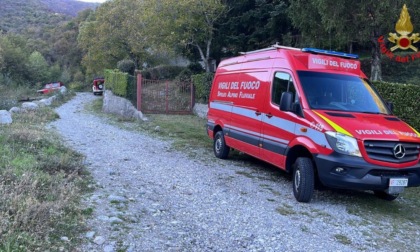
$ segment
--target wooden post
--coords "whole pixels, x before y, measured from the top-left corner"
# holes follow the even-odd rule
[[[191,80],[190,84],[191,100],[190,99],[191,103],[191,111],[189,112],[193,113],[194,109],[193,111],[195,104],[195,91],[193,82]]]

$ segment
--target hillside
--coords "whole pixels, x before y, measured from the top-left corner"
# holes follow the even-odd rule
[[[93,3],[83,2],[75,0],[39,0],[47,6],[47,9],[57,13],[60,13],[65,14],[71,16],[76,16],[78,12],[88,8],[95,9],[98,5],[99,7],[99,3]]]
[[[1,0],[0,9],[0,30],[3,32],[9,32],[18,33],[27,32],[33,30],[37,30],[41,27],[50,26],[55,26],[61,22],[72,19],[71,17],[76,16],[78,12],[88,8],[95,8],[100,4],[82,2],[75,0]]]

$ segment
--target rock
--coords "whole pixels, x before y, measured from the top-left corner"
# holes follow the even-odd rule
[[[193,108],[193,113],[199,117],[202,118],[206,119],[207,118],[208,106],[207,104],[202,104],[196,103]]]
[[[43,104],[45,106],[50,106],[52,104],[52,100],[48,98],[49,99],[41,99],[38,103],[39,105]]]
[[[104,221],[108,221],[109,219],[109,217],[104,215],[103,215],[96,217],[100,220]]]
[[[0,110],[0,124],[10,124],[12,123],[12,119],[11,114],[9,111],[5,110]]]
[[[15,114],[22,113],[26,112],[26,110],[22,108],[17,107],[13,107],[8,111],[12,114]]]
[[[90,231],[86,233],[85,236],[86,238],[91,239],[94,237],[95,233],[94,231]]]
[[[125,202],[128,200],[125,197],[113,195],[110,195],[108,198],[108,200],[112,202],[116,202],[121,203],[121,202]]]
[[[32,102],[24,102],[21,107],[24,109],[29,110],[37,110],[39,107],[36,103]]]
[[[60,93],[63,94],[65,94],[67,92],[67,88],[64,86],[63,85],[60,89]]]
[[[134,107],[130,101],[124,98],[116,96],[111,92],[111,91],[107,90],[104,92],[103,107],[102,109],[104,113],[109,113],[118,115],[126,119],[133,119],[145,121],[147,120],[143,115],[141,111],[139,111]]]
[[[105,238],[101,236],[97,236],[93,241],[94,243],[98,245],[102,245],[105,241]]]
[[[111,252],[115,251],[114,248],[114,246],[112,245],[106,245],[103,250],[105,252]]]
[[[64,236],[59,239],[66,242],[69,242],[70,241],[68,237]]]
[[[112,217],[108,220],[113,224],[123,223],[123,220],[119,219],[121,218],[116,217]]]

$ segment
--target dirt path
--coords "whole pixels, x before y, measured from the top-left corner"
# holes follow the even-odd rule
[[[314,200],[309,204],[297,203],[294,199],[290,180],[281,172],[255,161],[226,161],[210,158],[211,154],[203,150],[203,155],[209,158],[193,159],[187,154],[172,149],[170,143],[144,134],[128,131],[109,124],[105,119],[86,112],[84,106],[99,98],[89,93],[82,93],[56,110],[61,118],[52,124],[69,145],[86,156],[87,165],[95,180],[95,192],[86,196],[86,205],[94,210],[87,224],[90,230],[82,235],[86,240],[80,251],[360,251],[392,251],[399,247],[401,251],[414,251],[420,248],[418,227],[404,223],[404,229],[400,230],[389,216],[385,215],[380,220],[363,218],[349,211],[353,197],[363,197],[374,200],[373,195],[330,191],[315,192]]]

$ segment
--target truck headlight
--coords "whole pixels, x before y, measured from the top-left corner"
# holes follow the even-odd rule
[[[337,132],[327,131],[325,134],[328,141],[331,147],[337,152],[343,154],[354,156],[361,157],[361,155],[357,142],[358,141],[354,138]]]

